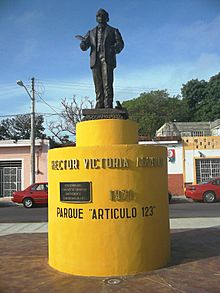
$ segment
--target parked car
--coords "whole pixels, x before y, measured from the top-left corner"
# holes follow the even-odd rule
[[[195,201],[203,201],[207,203],[212,203],[216,201],[216,200],[220,200],[220,178],[216,178],[209,181],[198,184],[192,185],[187,186],[185,192],[185,196],[194,200]]]
[[[19,191],[13,192],[12,196],[12,201],[16,203],[23,203],[24,207],[27,208],[31,208],[35,205],[46,204],[48,203],[48,183],[46,182],[39,182],[41,183],[36,183],[31,185],[24,190],[23,191]]]

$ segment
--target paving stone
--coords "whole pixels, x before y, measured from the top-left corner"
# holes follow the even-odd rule
[[[0,293],[33,293],[38,292],[45,293],[75,293],[107,293],[116,292],[120,293],[175,292],[203,293],[207,292],[220,293],[220,244],[219,229],[213,228],[207,229],[185,230],[172,230],[171,237],[171,243],[172,251],[171,260],[167,267],[151,272],[142,273],[135,276],[129,276],[116,278],[120,282],[114,285],[109,278],[86,277],[74,276],[63,273],[55,270],[47,264],[48,258],[47,233],[23,234],[15,234],[0,237],[0,247],[1,251],[0,260],[1,267],[0,274]]]

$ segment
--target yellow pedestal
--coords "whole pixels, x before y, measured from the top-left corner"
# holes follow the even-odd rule
[[[170,249],[168,210],[166,158],[166,149],[162,147],[136,144],[137,138],[137,124],[128,120],[105,120],[88,121],[79,123],[77,127],[77,147],[71,147],[49,150],[49,263],[53,268],[66,273],[85,276],[111,276],[128,275],[156,269],[165,265],[169,261]],[[91,188],[91,201],[83,203],[60,201],[60,184],[64,182],[68,183],[75,182],[90,182]],[[109,145],[109,141],[115,143]]]

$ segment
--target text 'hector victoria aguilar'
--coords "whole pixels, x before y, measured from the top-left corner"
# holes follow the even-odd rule
[[[79,160],[80,159],[59,160],[55,160],[51,161],[51,166],[52,170],[74,170],[78,169],[82,166],[86,169],[92,169],[123,168],[129,168],[132,162],[126,158],[86,158]],[[162,167],[163,165],[163,158],[159,157],[137,157],[135,162],[135,166],[138,167]]]

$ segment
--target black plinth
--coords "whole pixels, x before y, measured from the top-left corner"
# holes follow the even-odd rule
[[[84,115],[83,121],[91,120],[104,119],[128,119],[128,114],[127,109],[123,108],[119,109],[115,108],[102,108],[98,109],[83,109],[82,111],[83,117]]]

